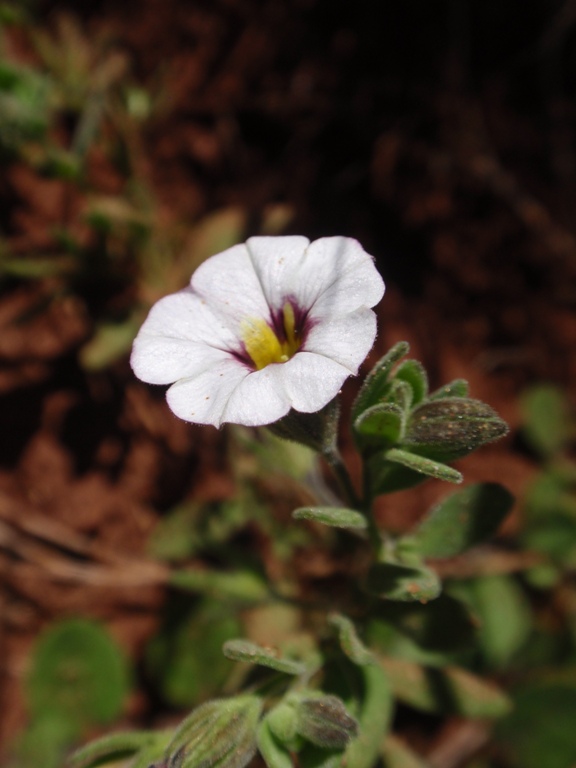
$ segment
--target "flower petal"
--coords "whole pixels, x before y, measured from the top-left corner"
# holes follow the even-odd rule
[[[131,359],[131,364],[136,376],[147,383],[158,384],[172,383],[178,379],[197,375],[215,362],[229,356],[229,351],[236,351],[242,347],[226,325],[219,321],[199,297],[195,296],[189,288],[178,293],[164,297],[153,306],[135,339]]]
[[[272,364],[261,370],[253,372],[243,380],[231,395],[224,412],[223,421],[250,426],[257,426],[269,424],[278,420],[289,411],[291,403],[283,384],[282,370],[286,364]]]
[[[291,407],[300,412],[309,413],[318,411],[335,397],[350,374],[350,370],[333,360],[322,355],[305,351],[297,353],[291,360],[281,365],[273,366],[279,369],[278,375],[289,399]]]
[[[213,348],[206,344],[174,338],[151,336],[141,333],[134,342],[131,360],[131,365],[136,376],[147,383],[160,385],[170,384],[181,379],[190,378],[197,376],[217,363],[230,358],[229,352]]]
[[[281,309],[286,298],[293,297],[301,309],[308,310],[321,301],[319,312],[325,314],[330,307],[331,313],[350,312],[362,306],[371,307],[379,301],[384,291],[382,279],[377,271],[371,256],[365,252],[356,240],[344,237],[334,237],[322,238],[311,243],[305,237],[291,236],[287,237],[252,237],[246,243],[257,275],[269,304],[276,311]]]
[[[313,323],[308,332],[302,350],[325,356],[347,368],[349,374],[356,374],[359,367],[366,357],[374,342],[377,328],[376,315],[371,309],[361,308],[355,312],[338,317],[332,317],[328,320]]]
[[[237,345],[237,337],[230,331],[229,327],[215,316],[206,303],[188,287],[174,294],[166,296],[158,301],[151,309],[139,332],[138,337],[142,334],[164,338],[175,338],[208,343],[212,346],[224,349],[235,349]]]
[[[255,271],[246,244],[240,244],[232,247],[223,252],[213,256],[200,265],[193,275],[191,281],[192,290],[207,303],[213,313],[226,323],[235,335],[239,336],[238,328],[241,321],[246,318],[258,318],[270,322],[270,310],[264,295],[260,281]]]
[[[312,277],[309,273],[309,261],[307,257],[307,248],[310,242],[305,236],[284,236],[282,237],[251,237],[246,244],[256,273],[269,306],[277,311],[282,309],[284,303],[288,297],[296,297],[301,308],[308,308],[312,302],[311,297],[316,297],[313,278],[317,278],[319,264],[314,268]]]
[[[346,314],[362,307],[371,307],[378,303],[384,294],[384,283],[370,255],[365,252],[358,242],[350,238],[339,237],[317,239],[308,248],[309,257],[324,274],[324,287],[314,302],[309,315],[312,319],[322,317]]]
[[[181,379],[168,389],[166,396],[169,407],[176,415],[184,420],[199,424],[209,424],[219,427],[224,420],[224,414],[229,400],[234,391],[238,388],[242,381],[251,375],[250,370],[240,362],[232,357],[225,358],[193,378]]]

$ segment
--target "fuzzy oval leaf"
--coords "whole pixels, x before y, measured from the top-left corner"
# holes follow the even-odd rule
[[[397,563],[378,563],[369,569],[366,585],[367,590],[383,599],[405,602],[419,601],[424,602],[435,599],[441,593],[441,584],[437,574],[424,566],[409,566]]]
[[[293,768],[293,763],[291,755],[281,742],[277,738],[271,730],[265,717],[257,728],[257,742],[258,750],[268,768]]]
[[[406,360],[399,365],[394,374],[394,379],[405,381],[410,387],[412,391],[412,404],[416,405],[423,401],[428,392],[428,377],[424,368],[420,362],[416,360]]]
[[[328,618],[329,623],[333,625],[339,632],[339,639],[341,647],[348,658],[356,665],[362,666],[375,662],[371,652],[362,642],[358,636],[355,625],[348,617],[335,613],[331,613]]]
[[[388,403],[373,405],[361,413],[353,423],[356,441],[362,449],[370,446],[386,448],[397,444],[402,439],[404,418],[403,412],[399,406]]]
[[[511,700],[494,684],[484,680],[463,669],[456,667],[435,668],[425,667],[403,659],[387,657],[381,657],[380,662],[389,676],[393,690],[398,699],[410,706],[427,712],[455,714],[473,718],[496,718],[504,716],[511,711]]]
[[[28,705],[33,715],[41,716],[44,711],[50,711],[79,724],[111,722],[119,713],[128,692],[129,682],[128,671],[123,654],[106,630],[96,623],[88,620],[73,619],[63,621],[51,627],[41,636],[35,649],[27,682]]]
[[[524,686],[515,692],[514,697],[515,710],[499,726],[496,733],[497,743],[504,752],[507,759],[506,764],[516,768],[568,768],[576,764],[576,730],[574,726],[576,719],[576,689],[569,685],[535,682]]]
[[[382,752],[385,768],[430,768],[430,765],[423,760],[417,753],[413,751],[402,741],[393,735],[389,735],[383,745]]]
[[[493,667],[506,667],[529,638],[532,628],[532,615],[526,595],[519,585],[510,575],[492,575],[475,579],[470,579],[454,584],[454,592],[469,604],[478,622],[478,643],[485,660]]]
[[[482,483],[470,486],[448,497],[433,508],[420,524],[414,533],[418,550],[423,557],[440,558],[453,557],[493,536],[509,512],[514,502],[513,496],[502,486],[496,483]]]
[[[303,507],[295,510],[292,514],[293,518],[297,520],[309,520],[332,527],[356,529],[367,529],[367,521],[364,515],[357,511],[349,508],[329,507]]]
[[[386,460],[395,463],[422,474],[449,482],[456,483],[462,482],[463,478],[462,474],[456,470],[440,462],[429,459],[409,452],[401,449],[391,449],[385,453]]]
[[[368,408],[381,402],[382,397],[385,393],[389,383],[389,375],[392,368],[397,362],[409,352],[409,346],[407,342],[400,342],[395,345],[378,361],[374,367],[368,374],[354,402],[352,409],[352,421],[355,422],[359,415]]]
[[[192,569],[174,570],[170,575],[169,582],[171,586],[184,590],[206,594],[220,600],[224,599],[244,603],[260,602],[269,597],[268,588],[264,580],[252,571],[220,572]]]
[[[227,641],[223,647],[223,652],[226,657],[231,660],[249,663],[267,667],[286,674],[295,675],[302,675],[306,670],[306,666],[300,662],[280,657],[275,654],[274,651],[260,646],[247,640],[241,639]]]
[[[532,447],[545,457],[550,456],[562,449],[570,439],[572,430],[568,404],[563,394],[558,388],[551,385],[540,385],[532,388],[525,393],[521,399],[521,408],[524,419],[523,431]]]

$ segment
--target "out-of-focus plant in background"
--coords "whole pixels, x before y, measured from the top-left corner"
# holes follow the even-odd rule
[[[136,768],[170,756],[172,768],[197,764],[232,765],[231,748],[248,757],[257,747],[270,768],[289,766],[295,753],[303,766],[336,766],[345,752],[348,768],[417,768],[465,765],[471,768],[568,768],[576,762],[576,587],[576,466],[573,455],[575,421],[568,398],[553,386],[528,389],[522,399],[523,447],[540,469],[519,508],[517,533],[497,536],[513,500],[497,484],[471,484],[436,504],[410,532],[388,539],[378,562],[370,566],[361,522],[349,499],[341,499],[312,450],[274,435],[230,427],[223,462],[236,490],[232,499],[208,502],[183,500],[165,512],[149,538],[149,557],[168,596],[138,665],[126,657],[104,626],[84,618],[67,617],[48,626],[35,645],[25,677],[29,725],[15,737],[9,766],[60,767],[73,747],[104,731],[112,733],[78,751],[72,765],[132,765]],[[0,9],[0,159],[4,168],[20,167],[35,178],[53,182],[49,192],[62,200],[57,217],[47,222],[41,245],[13,238],[0,240],[0,286],[6,292],[27,282],[35,285],[34,302],[16,320],[23,325],[72,297],[87,323],[77,350],[77,363],[90,377],[125,359],[146,311],[159,297],[183,287],[198,264],[252,233],[280,234],[291,220],[289,207],[273,205],[255,220],[241,207],[227,207],[190,220],[170,214],[157,198],[145,148],[147,132],[156,129],[171,109],[164,73],[142,85],[132,71],[130,57],[102,34],[92,37],[73,16],[60,16],[49,31],[36,25],[24,6],[3,4]],[[364,460],[369,497],[409,488],[431,477],[455,483],[462,477],[450,463],[467,453],[472,432],[476,447],[499,434],[499,419],[490,407],[470,398],[461,379],[430,394],[425,371],[416,360],[400,361],[408,348],[400,345],[381,365],[374,390],[364,389],[352,412],[355,447]],[[470,745],[455,757],[426,747],[428,734],[452,727]],[[154,722],[142,722],[136,703],[144,684],[155,704]],[[228,745],[221,754],[187,756],[202,737]],[[180,730],[172,729],[191,711]]]

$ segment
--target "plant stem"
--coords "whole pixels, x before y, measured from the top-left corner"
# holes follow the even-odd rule
[[[375,554],[378,557],[382,547],[382,535],[374,519],[371,509],[371,502],[366,499],[361,498],[356,491],[342,457],[337,448],[333,447],[323,451],[323,456],[333,471],[339,483],[345,501],[354,509],[360,512],[365,516],[368,525],[367,533]]]

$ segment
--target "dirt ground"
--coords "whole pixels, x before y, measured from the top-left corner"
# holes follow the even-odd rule
[[[375,22],[375,4],[366,0],[134,0],[87,2],[39,2],[40,23],[50,28],[64,12],[74,15],[91,36],[106,35],[126,57],[134,80],[149,84],[159,73],[168,108],[145,134],[143,169],[164,216],[191,220],[229,205],[244,209],[255,232],[265,206],[282,203],[290,213],[285,231],[314,237],[338,233],[355,237],[377,258],[388,290],[379,310],[380,332],[371,361],[399,339],[407,339],[437,386],[457,376],[469,379],[472,395],[490,403],[513,427],[509,438],[461,463],[468,480],[499,480],[520,497],[536,466],[518,436],[518,394],[533,381],[551,380],[571,392],[576,381],[576,183],[574,23],[562,2],[391,1],[377,4],[383,20]],[[169,414],[161,393],[135,381],[125,358],[100,373],[88,373],[78,365],[77,352],[93,331],[92,313],[99,300],[89,289],[51,301],[40,313],[35,307],[53,290],[49,280],[28,282],[9,279],[0,284],[0,570],[1,630],[0,743],[6,744],[26,720],[21,685],[30,646],[40,629],[56,617],[80,614],[102,618],[135,660],[154,631],[166,593],[164,569],[146,555],[146,540],[162,513],[183,499],[220,500],[234,493],[225,453],[226,434],[181,423]],[[18,162],[5,168],[0,184],[2,236],[16,252],[50,247],[54,223],[72,222],[78,210],[62,182],[43,179]],[[381,503],[382,523],[405,528],[442,489],[434,482]],[[104,159],[92,157],[92,175],[104,192],[119,184]],[[143,687],[133,697],[126,719],[138,722],[154,708]],[[356,468],[348,436],[343,436],[346,454]],[[350,381],[344,396],[349,399],[356,385]]]

